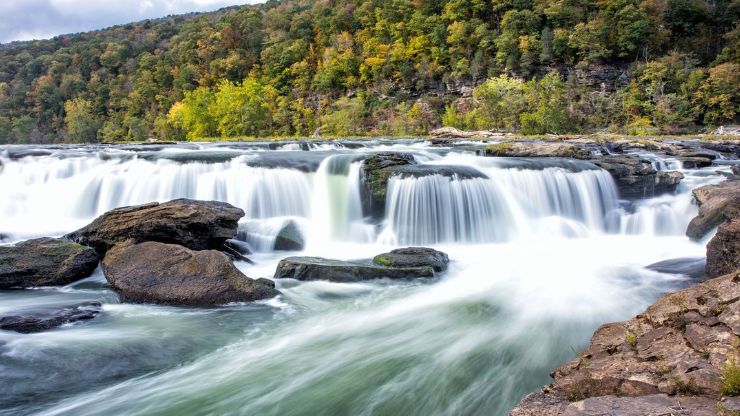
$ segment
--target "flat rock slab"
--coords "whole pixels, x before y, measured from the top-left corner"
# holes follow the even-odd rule
[[[13,331],[26,334],[46,331],[67,324],[92,319],[100,313],[101,309],[101,304],[97,303],[90,303],[92,304],[66,308],[55,312],[48,313],[8,316],[0,318],[0,330]]]
[[[44,286],[56,286],[65,285],[90,276],[98,264],[98,256],[94,249],[63,239],[45,238],[40,238],[22,242],[12,246],[0,246],[0,289],[22,288]]]
[[[103,261],[103,271],[108,281],[124,300],[132,302],[187,306],[211,306],[235,302],[253,301],[273,297],[279,293],[271,282],[265,279],[255,280],[248,278],[235,267],[227,255],[215,250],[194,251],[182,246],[155,242],[146,242],[141,244],[116,246],[108,252]]]
[[[274,278],[290,278],[304,281],[319,280],[326,280],[336,282],[350,282],[385,278],[396,279],[429,278],[436,276],[433,266],[409,267],[390,267],[374,264],[369,261],[346,261],[334,260],[317,257],[290,257],[279,261]]]
[[[211,201],[199,201],[184,199],[180,199],[162,203],[153,203],[137,206],[118,208],[104,214],[85,227],[67,235],[68,239],[95,248],[101,256],[115,245],[128,241],[135,243],[150,241],[181,245],[194,250],[220,249],[225,241],[237,235],[238,220],[245,215],[244,211],[226,203]]]

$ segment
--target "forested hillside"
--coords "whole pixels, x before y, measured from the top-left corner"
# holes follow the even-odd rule
[[[634,134],[675,133],[695,131],[735,120],[740,112],[740,0],[286,0],[129,24],[95,32],[0,47],[0,142],[106,141],[249,136],[364,135],[415,135],[442,124],[464,128],[512,130],[527,134],[582,132],[608,130]]]

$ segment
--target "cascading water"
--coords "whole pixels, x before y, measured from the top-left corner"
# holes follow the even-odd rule
[[[0,148],[0,233],[10,242],[35,236],[65,234],[115,206],[184,197],[221,200],[243,208],[246,214],[239,229],[255,251],[252,264],[236,263],[250,277],[271,277],[279,260],[291,254],[273,252],[276,235],[291,221],[306,235],[306,254],[342,259],[368,258],[399,245],[425,244],[447,252],[452,260],[448,272],[433,280],[347,283],[276,281],[281,296],[266,302],[236,304],[214,309],[190,309],[120,303],[99,270],[90,278],[65,287],[20,291],[0,291],[0,316],[101,301],[104,311],[91,321],[33,335],[0,332],[0,414],[85,415],[128,414],[311,415],[315,414],[504,415],[524,395],[549,381],[549,370],[573,357],[572,351],[583,347],[594,329],[603,323],[630,318],[663,293],[684,284],[685,277],[646,270],[645,265],[671,258],[704,256],[704,246],[684,238],[685,225],[697,210],[691,203],[691,188],[722,180],[713,170],[681,170],[686,176],[677,194],[631,202],[619,201],[610,175],[587,162],[477,157],[463,150],[433,148],[419,141],[377,141],[318,146],[259,144],[227,145],[203,144],[160,148],[146,147]],[[387,191],[386,218],[380,223],[362,217],[360,167],[364,156],[379,151],[411,152],[426,174],[391,176]],[[463,166],[468,174],[455,175],[434,173],[441,166]]]

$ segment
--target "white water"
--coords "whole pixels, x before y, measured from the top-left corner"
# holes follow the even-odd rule
[[[672,258],[704,256],[704,246],[684,238],[685,225],[695,213],[689,190],[721,179],[710,169],[688,172],[678,194],[634,202],[631,206],[620,203],[608,174],[580,164],[514,161],[435,151],[418,143],[394,143],[356,150],[327,153],[312,172],[246,166],[246,162],[279,152],[289,154],[296,149],[229,149],[234,159],[215,163],[193,162],[182,163],[129,151],[71,152],[13,160],[0,155],[0,234],[10,234],[9,240],[70,232],[113,206],[184,197],[225,200],[246,210],[242,227],[255,250],[255,265],[237,264],[250,277],[271,277],[277,261],[290,254],[271,252],[275,236],[287,221],[295,221],[306,234],[309,244],[304,254],[344,259],[366,258],[402,244],[432,244],[450,255],[450,271],[430,281],[381,281],[349,283],[277,281],[282,296],[268,301],[206,310],[120,304],[99,271],[90,279],[62,288],[0,292],[0,315],[95,301],[104,303],[104,313],[90,321],[35,335],[0,333],[0,414],[97,415],[201,414],[236,415],[503,415],[525,394],[548,382],[550,369],[573,357],[572,349],[583,348],[594,329],[605,322],[629,318],[665,292],[685,284],[685,277],[646,270],[645,265]],[[358,155],[388,149],[413,152],[420,163],[475,167],[486,177],[453,180],[439,175],[390,180],[386,218],[380,225],[361,217]],[[195,153],[216,152],[206,145]]]

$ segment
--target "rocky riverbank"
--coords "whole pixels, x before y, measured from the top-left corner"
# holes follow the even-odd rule
[[[740,184],[737,180],[729,180],[723,183],[700,188],[693,192],[701,210],[686,232],[693,238],[701,238],[719,224],[718,231],[707,247],[707,275],[715,278],[687,289],[664,296],[642,313],[627,321],[603,325],[594,333],[589,347],[575,359],[553,371],[554,382],[540,391],[529,395],[511,412],[511,416],[586,415],[737,415],[740,411],[740,291],[740,217],[738,213]]]

